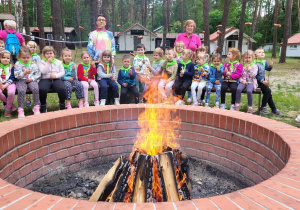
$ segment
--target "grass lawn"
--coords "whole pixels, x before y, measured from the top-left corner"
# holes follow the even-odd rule
[[[295,126],[300,127],[300,124],[295,121],[295,119],[300,113],[300,101],[299,97],[300,93],[300,59],[288,58],[286,63],[282,64],[278,64],[279,58],[276,59],[273,59],[274,64],[274,68],[271,72],[267,72],[267,78],[270,82],[270,86],[272,90],[273,99],[276,105],[277,109],[284,113],[285,117],[281,118],[276,117],[273,115],[269,115],[265,117],[284,122]],[[47,108],[48,112],[51,111],[58,110],[58,99],[57,94],[48,94],[47,103]],[[246,94],[242,94],[241,105],[241,111],[246,112],[247,110],[247,98]],[[80,57],[81,50],[73,50],[73,59],[77,65],[81,62]],[[118,71],[122,65],[121,61],[124,54],[117,54],[115,60],[115,64]],[[0,122],[8,119],[4,117],[4,107],[2,103],[0,103]],[[26,116],[33,114],[32,107],[28,107],[24,106]],[[258,95],[253,95],[254,101],[253,107],[255,112],[258,102]],[[77,107],[77,101],[74,93],[73,92],[72,101],[72,107]],[[213,92],[210,101],[210,106],[213,107],[215,102],[215,97]],[[90,105],[93,105],[93,92],[89,92],[89,99]],[[229,108],[230,102],[230,96],[228,93],[226,97],[226,102],[227,108]],[[266,60],[269,61],[271,60],[271,53],[266,53]],[[11,118],[17,118],[17,112],[13,112]],[[153,55],[147,54],[151,62],[153,61]],[[17,105],[17,97],[15,97],[15,105]]]

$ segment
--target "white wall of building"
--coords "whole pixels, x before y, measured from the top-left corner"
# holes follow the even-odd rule
[[[133,51],[137,49],[134,49],[134,35],[131,35],[131,30],[144,30],[144,29],[138,26],[134,26],[129,30],[122,34],[121,35],[119,38],[119,50],[122,51]],[[155,40],[156,36],[147,31],[144,31],[144,34],[142,40],[141,38],[141,43],[145,45],[146,51],[153,51],[155,48]]]
[[[300,44],[290,44],[287,46],[286,57],[296,57],[300,58]],[[281,46],[280,48],[280,54],[281,52]]]

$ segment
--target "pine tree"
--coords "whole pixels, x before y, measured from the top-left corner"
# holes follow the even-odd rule
[[[25,29],[26,34],[29,35],[30,35],[30,29],[28,15],[27,4],[27,0],[22,0],[22,4],[24,13],[23,12],[24,17],[24,21]],[[27,36],[25,38],[26,41],[28,41],[31,39],[29,38],[31,37]]]
[[[61,0],[51,0],[51,14],[53,19],[52,20],[53,35],[53,39],[56,40],[62,41],[65,40],[63,18],[62,7]],[[64,42],[58,42],[54,41],[53,44],[55,51],[56,49],[57,57],[60,57],[62,49],[63,49],[65,45]]]
[[[204,45],[208,47],[207,52],[210,53],[210,42],[209,38],[210,34],[209,25],[209,0],[203,0],[203,15],[204,29],[205,33],[204,31]]]
[[[219,37],[217,46],[219,46],[218,48],[218,52],[221,56],[223,52],[224,39],[225,37],[226,26],[227,28],[228,17],[230,4],[230,0],[225,0],[223,14],[222,18],[222,22],[221,35],[218,35],[221,37]]]
[[[276,54],[277,40],[277,27],[273,25],[273,45],[272,54],[272,58],[276,58]],[[274,12],[273,23],[273,24],[277,24],[279,11],[279,0],[275,0]]]
[[[286,3],[285,17],[284,22],[284,26],[283,41],[279,63],[285,63],[286,61],[286,56],[287,44],[289,36],[290,26],[291,28],[291,22],[290,20],[292,11],[291,4],[291,0],[287,0]]]
[[[39,35],[41,38],[45,38],[44,28],[43,15],[42,8],[43,0],[36,0],[37,19],[37,25],[39,29]],[[40,52],[42,52],[42,50],[45,46],[45,41],[40,39],[39,42]]]
[[[244,32],[245,16],[246,8],[247,0],[243,0],[242,5],[242,7],[240,19],[239,33],[238,40],[238,48],[241,53],[242,53],[243,36]]]

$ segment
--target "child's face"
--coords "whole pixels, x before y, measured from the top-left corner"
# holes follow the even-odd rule
[[[3,65],[6,65],[10,63],[10,54],[6,53],[4,53],[3,56],[0,61]]]
[[[159,54],[155,53],[154,53],[153,57],[155,61],[162,59],[161,58]]]
[[[230,61],[234,61],[235,60],[235,56],[232,54],[233,53],[229,51],[227,55],[227,57]]]
[[[199,57],[196,61],[198,65],[203,65],[205,63],[205,59],[201,58],[199,60]]]
[[[124,68],[128,68],[130,64],[130,59],[128,58],[129,59],[124,59],[123,58],[122,63],[124,67]]]
[[[20,56],[20,60],[24,63],[28,63],[31,59],[31,54],[29,53],[22,53]]]
[[[68,51],[64,52],[64,53],[62,57],[65,64],[69,64],[72,60],[72,53]]]
[[[184,50],[184,46],[183,45],[179,45],[176,47],[176,51],[180,53]]]
[[[106,61],[106,63],[110,62],[110,58],[111,60],[110,56],[103,56],[103,58],[102,58],[105,63]]]
[[[221,62],[219,58],[215,58],[214,60],[213,58],[213,63],[215,66],[219,66]]]
[[[145,51],[144,48],[137,48],[137,54],[140,55],[144,55]]]
[[[265,54],[263,49],[260,49],[256,50],[256,55],[258,59],[264,59],[265,58]]]
[[[3,51],[5,48],[4,43],[0,43],[0,51]]]
[[[47,60],[51,58],[54,58],[55,54],[53,51],[49,51],[45,52],[44,56]]]
[[[31,53],[35,53],[36,51],[36,46],[32,45],[27,46],[29,47]]]
[[[181,57],[183,59],[181,60],[187,61],[191,58],[190,57],[188,53],[183,53]]]
[[[83,63],[88,64],[90,62],[91,58],[88,54],[83,54],[81,59]]]
[[[169,61],[173,59],[174,55],[174,54],[173,50],[166,50],[165,55],[167,60]]]
[[[250,64],[254,59],[253,55],[251,54],[246,54],[244,57],[244,62],[248,64]]]

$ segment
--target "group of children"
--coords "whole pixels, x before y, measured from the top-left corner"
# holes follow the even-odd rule
[[[42,52],[42,60],[36,53],[36,42],[30,41],[26,47],[21,47],[18,56],[18,60],[13,67],[10,63],[10,51],[2,50],[0,41],[0,75],[0,99],[5,103],[5,116],[10,117],[11,111],[17,110],[13,103],[16,89],[18,93],[18,118],[24,117],[24,104],[27,87],[32,91],[34,105],[33,110],[34,115],[47,112],[46,101],[49,90],[53,89],[58,95],[61,110],[66,108],[71,109],[71,101],[72,91],[74,87],[79,108],[89,106],[88,97],[89,85],[94,88],[94,106],[105,105],[109,89],[116,105],[127,103],[127,91],[133,92],[135,103],[143,102],[156,103],[161,99],[163,104],[174,103],[178,105],[185,104],[184,97],[187,90],[191,87],[190,95],[193,101],[192,105],[198,106],[204,100],[204,106],[208,106],[212,89],[216,90],[216,107],[225,109],[225,95],[228,87],[232,91],[230,110],[240,110],[241,91],[246,87],[248,98],[248,112],[252,114],[252,91],[259,87],[264,94],[261,109],[264,114],[268,114],[267,102],[271,108],[273,113],[279,116],[284,116],[275,108],[268,82],[265,77],[265,70],[271,71],[273,63],[268,64],[264,59],[264,53],[262,49],[258,49],[255,53],[249,50],[243,54],[244,64],[242,64],[240,52],[234,48],[230,48],[227,56],[228,61],[222,64],[222,56],[216,53],[212,54],[210,66],[209,57],[206,53],[206,48],[202,46],[193,54],[191,50],[185,48],[184,42],[177,42],[175,48],[166,48],[164,60],[162,48],[156,48],[153,53],[154,61],[152,65],[145,54],[145,46],[138,43],[132,67],[130,55],[124,55],[122,59],[122,66],[117,75],[111,52],[107,49],[102,53],[98,64],[91,63],[91,57],[87,51],[81,52],[81,63],[77,66],[72,60],[72,51],[66,48],[62,52],[62,61],[55,59],[55,50],[50,46],[46,46]],[[121,87],[120,98],[119,102],[119,87],[116,80]],[[191,59],[195,59],[195,63]]]

